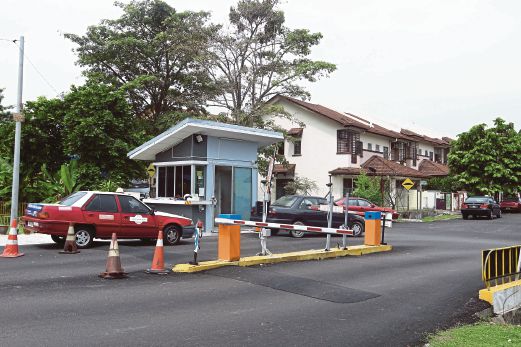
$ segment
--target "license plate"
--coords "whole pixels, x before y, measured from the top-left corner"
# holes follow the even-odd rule
[[[34,223],[29,221],[27,223],[28,227],[33,227],[34,225]]]

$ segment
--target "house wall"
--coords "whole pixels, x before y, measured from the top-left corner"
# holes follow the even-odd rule
[[[418,158],[417,162],[417,166],[410,166],[414,168],[414,169],[418,169],[420,164],[422,160],[429,160],[429,155],[425,156],[425,151],[427,150],[429,153],[432,152],[434,153],[434,147],[432,144],[425,142],[418,142],[417,148],[420,148],[422,153]]]
[[[305,177],[316,182],[318,186],[318,190],[314,192],[316,195],[323,196],[329,191],[326,185],[329,181],[329,176],[328,172],[339,167],[346,167],[356,165],[350,163],[351,159],[351,154],[336,154],[337,148],[337,140],[336,131],[343,128],[339,123],[320,116],[297,105],[281,100],[280,103],[286,111],[305,124],[301,140],[301,156],[293,156],[293,144],[286,141],[285,146],[285,156],[289,163],[296,164],[295,175],[301,177]],[[275,118],[274,120],[276,124],[286,129],[300,127],[299,123],[293,123],[287,119]],[[335,196],[341,196],[342,188],[335,179],[334,182]],[[356,164],[359,168],[360,163]]]
[[[364,149],[362,158],[360,158],[358,166],[362,164],[374,155],[379,155],[377,156],[383,157],[383,147],[388,147],[390,154],[390,140],[386,137],[381,136],[369,133],[361,133],[360,139],[363,143],[363,147]],[[368,143],[371,143],[372,147],[372,151],[368,151]],[[379,145],[380,148],[378,152],[376,150],[376,145]],[[350,164],[353,165],[355,164]]]

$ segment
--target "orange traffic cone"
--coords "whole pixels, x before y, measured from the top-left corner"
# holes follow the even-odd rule
[[[74,225],[75,224],[71,223],[69,225],[65,243],[63,251],[58,252],[64,254],[76,254],[81,252],[77,249],[76,238],[74,229]]]
[[[107,260],[106,271],[98,276],[107,279],[117,279],[127,277],[127,273],[124,272],[122,268],[120,259],[119,250],[116,233],[113,233]]]
[[[17,231],[17,220],[13,219],[11,223],[11,227],[8,236],[7,242],[3,252],[0,256],[1,257],[5,257],[10,258],[19,257],[24,255],[24,253],[20,253],[18,248]]]
[[[164,262],[164,258],[163,237],[163,233],[160,229],[159,231],[156,246],[152,263],[152,268],[145,271],[150,274],[157,274],[164,275],[168,274],[168,270],[165,269]]]

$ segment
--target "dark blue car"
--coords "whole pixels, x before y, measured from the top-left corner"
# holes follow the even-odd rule
[[[286,224],[291,224],[312,226],[327,227],[327,212],[319,210],[319,205],[327,205],[328,203],[326,199],[322,197],[295,195],[288,195],[280,198],[271,205],[268,212],[267,222]],[[364,218],[354,213],[349,213],[349,220],[348,224],[349,228],[353,230],[355,236],[360,237],[364,231],[365,222]],[[333,213],[332,227],[337,228],[344,224],[345,217],[344,213]],[[252,211],[251,221],[262,221],[262,211]],[[305,232],[297,230],[289,230],[290,235],[296,238],[300,238],[304,236]],[[272,235],[278,234],[279,230],[272,229]]]

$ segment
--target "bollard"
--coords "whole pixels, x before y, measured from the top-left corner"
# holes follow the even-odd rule
[[[203,234],[203,224],[201,220],[198,220],[196,224],[196,230],[194,236],[194,259],[191,263],[190,261],[189,264],[194,265],[198,265],[197,257],[198,253],[198,251],[200,248],[200,239],[202,238]]]
[[[376,246],[381,244],[381,212],[365,212],[365,235],[364,244],[370,246]]]

